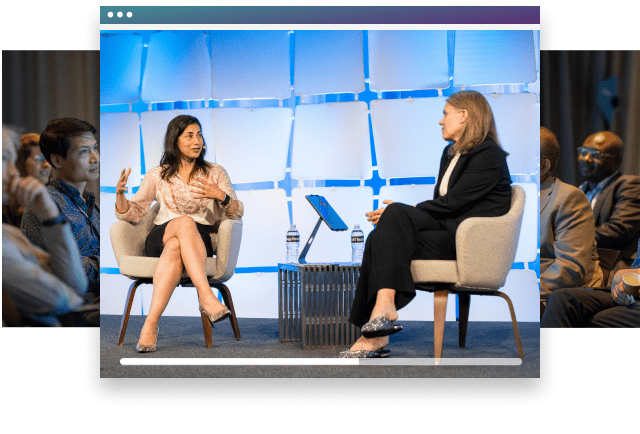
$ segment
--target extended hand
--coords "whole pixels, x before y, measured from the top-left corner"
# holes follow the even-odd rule
[[[129,169],[123,169],[121,173],[120,177],[116,185],[116,194],[123,194],[123,193],[128,191],[128,189],[126,185],[128,180],[128,176],[129,176],[131,172],[131,168],[127,168]]]
[[[195,184],[190,184],[190,191],[194,193],[194,197],[199,198],[210,198],[215,199],[221,201],[225,199],[226,193],[220,189],[214,181],[208,178],[206,184],[198,180],[194,180]]]
[[[366,220],[372,222],[372,225],[377,225],[380,218],[382,214],[386,208],[380,208],[378,209],[364,214],[369,218]],[[394,203],[394,201],[390,200],[384,200],[383,203],[388,205]]]
[[[59,210],[55,203],[51,198],[45,186],[37,178],[30,176],[23,178],[18,176],[11,181],[10,191],[16,198],[19,204],[27,209],[33,210],[41,221],[49,220],[59,215]]]

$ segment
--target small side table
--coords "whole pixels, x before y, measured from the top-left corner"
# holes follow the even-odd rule
[[[348,322],[348,320],[360,270],[360,265],[351,263],[279,264],[279,332],[280,342],[301,341],[303,348],[308,349],[351,345],[360,337],[360,329]]]

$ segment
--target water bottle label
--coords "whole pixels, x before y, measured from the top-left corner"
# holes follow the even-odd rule
[[[353,236],[351,237],[352,243],[363,243],[364,241],[364,236]]]
[[[287,242],[299,242],[299,236],[297,235],[288,235],[287,238]]]

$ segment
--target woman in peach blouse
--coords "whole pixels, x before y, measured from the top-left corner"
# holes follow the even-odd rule
[[[210,236],[210,226],[226,218],[238,220],[242,217],[244,209],[242,202],[238,201],[229,177],[223,167],[204,161],[206,148],[198,118],[186,115],[179,115],[168,124],[164,145],[164,152],[159,166],[152,169],[147,173],[137,193],[131,201],[127,200],[124,194],[131,169],[123,169],[116,188],[116,215],[118,219],[134,223],[138,223],[148,211],[153,201],[160,203],[160,209],[145,243],[145,256],[160,257],[153,276],[153,293],[150,308],[136,348],[139,352],[155,352],[158,333],[158,321],[181,277],[183,265],[197,290],[201,311],[213,323],[229,318],[231,313],[213,294],[205,273],[205,261],[215,253]],[[209,206],[214,200],[213,215]]]

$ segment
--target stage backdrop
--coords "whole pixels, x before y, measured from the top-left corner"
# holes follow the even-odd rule
[[[351,261],[350,231],[358,223],[367,236],[372,229],[364,214],[388,199],[413,204],[432,198],[441,155],[445,145],[439,124],[447,96],[464,88],[477,90],[486,95],[494,112],[501,144],[510,154],[508,161],[513,181],[525,189],[527,196],[525,214],[516,259],[503,290],[512,298],[519,321],[538,321],[539,279],[538,233],[539,109],[539,32],[522,31],[102,31],[101,36],[101,126],[102,148],[101,184],[102,210],[102,313],[121,315],[130,280],[119,274],[109,239],[109,228],[114,222],[115,184],[123,167],[132,167],[129,183],[132,198],[146,172],[159,164],[166,125],[173,117],[184,113],[194,115],[202,122],[208,160],[225,166],[245,209],[242,243],[235,275],[228,283],[239,317],[277,318],[277,264],[286,260],[285,236],[290,224],[297,224],[303,246],[318,218],[303,196],[310,194],[323,194],[350,228],[348,232],[332,232],[322,225],[307,257],[309,262]],[[510,321],[505,302],[477,296],[471,309],[470,320]],[[177,289],[164,314],[198,316],[197,294],[194,289]],[[403,320],[429,320],[433,318],[433,295],[420,292],[416,300],[399,314]],[[146,314],[153,288],[146,284],[137,294],[132,314]],[[455,319],[456,304],[452,295],[447,320]]]

